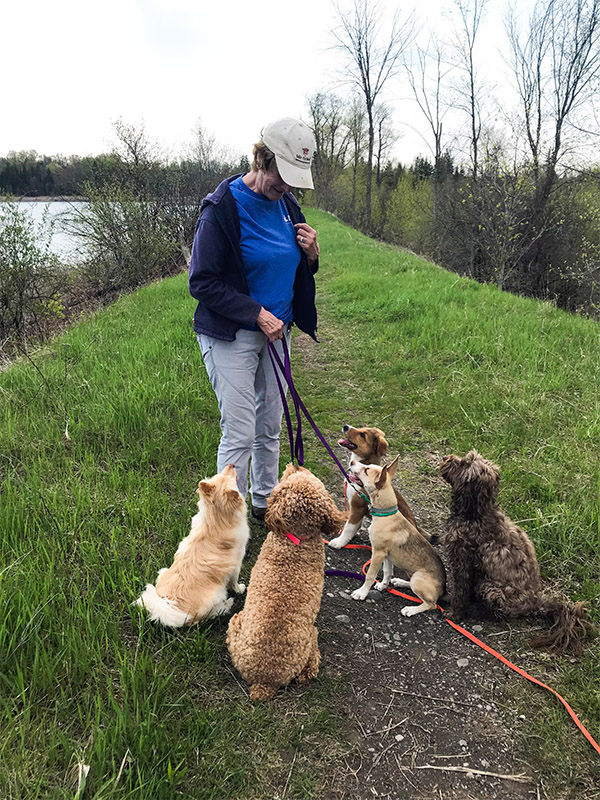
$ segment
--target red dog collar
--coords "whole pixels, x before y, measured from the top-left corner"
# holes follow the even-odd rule
[[[301,541],[305,541],[307,539],[305,538],[300,538],[291,533],[287,532],[285,532],[285,536],[296,545],[299,545]]]

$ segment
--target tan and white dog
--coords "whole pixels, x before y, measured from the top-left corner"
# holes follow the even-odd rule
[[[343,428],[344,438],[338,440],[338,444],[351,452],[351,459],[362,463],[380,465],[384,456],[387,454],[389,446],[383,431],[375,427],[366,427],[358,428],[345,424]],[[346,482],[346,495],[348,499],[349,511],[348,519],[339,535],[328,542],[329,546],[334,549],[340,549],[350,542],[360,528],[363,520],[368,512],[368,504],[359,488],[354,487]],[[431,540],[430,535],[419,527],[411,510],[406,500],[398,490],[394,489],[398,508],[403,515],[427,540]]]
[[[383,580],[375,584],[377,591],[384,591],[390,583],[396,587],[409,587],[422,601],[421,605],[403,607],[400,612],[406,617],[436,608],[438,599],[444,591],[445,575],[443,564],[434,549],[417,530],[415,526],[398,510],[394,489],[391,482],[396,470],[398,457],[387,466],[367,465],[351,460],[349,477],[367,493],[372,504],[371,510],[372,520],[369,531],[372,549],[371,563],[367,572],[363,586],[351,593],[354,600],[365,600],[383,563]],[[392,577],[394,565],[406,572],[410,577],[409,581]]]
[[[192,625],[202,620],[229,613],[234,599],[226,597],[228,588],[239,594],[245,592],[245,585],[237,582],[249,535],[246,503],[237,488],[235,467],[231,464],[212,478],[200,481],[198,488],[198,513],[192,518],[190,534],[180,542],[171,567],[159,570],[156,586],[149,584],[136,602],[147,609],[151,620],[172,628]]]

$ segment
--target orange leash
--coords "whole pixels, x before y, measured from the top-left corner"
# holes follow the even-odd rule
[[[448,619],[444,619],[448,624],[456,630],[465,636],[477,645],[523,677],[554,694],[564,706],[571,717],[577,726],[599,755],[600,753],[600,747],[582,723],[568,702],[555,690],[546,684],[542,682],[511,662],[501,654],[482,641],[473,634],[461,626]],[[392,594],[402,597],[413,602],[421,602],[419,598],[405,594],[394,589],[388,588],[387,591]],[[370,562],[370,558],[363,566],[362,570],[365,575]],[[440,605],[436,605],[438,609],[443,612],[444,610]]]
[[[600,747],[582,723],[568,702],[554,689],[532,676],[524,670],[517,666],[466,629],[450,620],[444,620],[457,631],[462,634],[489,654],[498,659],[505,665],[523,677],[553,694],[563,705],[576,725],[599,755]],[[387,592],[413,602],[421,602],[420,599],[391,588],[387,588]],[[367,545],[349,545],[343,549],[372,549]],[[365,576],[371,558],[362,566],[362,572]],[[437,604],[438,609],[443,612],[443,608]]]

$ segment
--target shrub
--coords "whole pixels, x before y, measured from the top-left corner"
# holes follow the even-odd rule
[[[0,202],[0,338],[6,342],[29,332],[43,333],[44,322],[49,317],[62,316],[62,305],[60,291],[65,279],[64,269],[57,256],[50,252],[53,225],[44,217],[42,223],[36,223],[27,212],[19,210],[17,204],[9,198],[2,198]]]
[[[96,282],[100,295],[134,288],[150,280],[170,274],[178,267],[182,258],[177,228],[159,199],[140,199],[131,187],[115,184],[107,184],[97,187],[88,184],[85,188],[88,203],[72,211],[68,225],[71,234],[80,240],[85,259],[81,268],[85,277]]]

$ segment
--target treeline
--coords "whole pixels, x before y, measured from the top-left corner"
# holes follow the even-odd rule
[[[6,157],[0,157],[0,194],[16,196],[38,197],[45,196],[82,196],[86,182],[108,181],[121,167],[116,157],[112,154],[82,157],[75,155],[65,157],[60,155],[54,156],[39,155],[34,151],[10,151]]]
[[[525,9],[507,2],[503,18],[494,20],[493,40],[499,56],[486,49],[482,35],[488,12],[500,10],[488,0],[449,0],[437,31],[421,26],[414,13],[403,16],[400,9],[389,19],[379,0],[354,0],[346,6],[336,6],[337,24],[332,31],[332,46],[340,55],[340,86],[345,93],[317,92],[309,99],[309,111],[318,144],[315,202],[368,234],[409,247],[458,272],[514,292],[554,301],[565,309],[600,314],[600,171],[597,166],[600,119],[596,107],[600,68],[600,0],[537,0]],[[388,165],[390,151],[399,135],[394,128],[394,107],[383,98],[412,96],[414,113],[409,126],[420,128],[431,155],[406,170]],[[498,63],[503,64],[502,83],[498,83]]]
[[[492,282],[506,291],[555,302],[562,309],[600,316],[600,169],[593,168],[557,177],[548,201],[540,209],[539,178],[530,162],[509,166],[497,148],[483,148],[477,177],[456,163],[448,150],[435,162],[419,156],[409,167],[385,161],[373,171],[370,218],[367,225],[365,188],[367,165],[363,154],[345,146],[346,124],[335,125],[340,146],[335,153],[320,147],[314,169],[315,189],[308,201],[334,214],[347,223],[379,239],[408,248],[452,270],[482,282]],[[331,131],[329,124],[322,119],[323,132]]]
[[[33,151],[9,152],[7,156],[0,158],[0,194],[16,197],[86,197],[88,187],[127,181],[132,177],[131,162],[137,160],[137,164],[150,168],[151,174],[146,176],[145,184],[155,182],[158,186],[179,185],[186,193],[200,178],[202,187],[208,186],[206,174],[212,172],[219,175],[224,164],[229,163],[241,170],[250,168],[246,159],[232,159],[218,152],[212,153],[191,152],[180,158],[168,159],[159,155],[157,150],[152,145],[152,153],[147,149],[142,155],[139,151],[141,140],[130,142],[133,147],[94,156],[54,156],[40,155]],[[116,125],[118,140],[128,136],[126,129],[132,134],[134,139],[141,134],[147,146],[149,142],[142,128],[134,132],[132,127],[121,122]],[[208,148],[213,149],[214,141]]]

